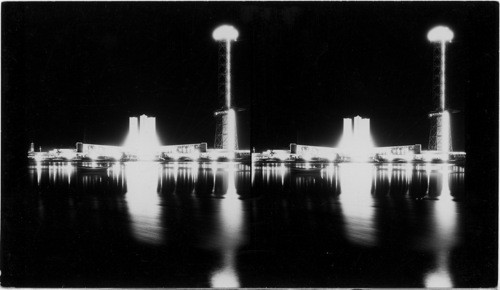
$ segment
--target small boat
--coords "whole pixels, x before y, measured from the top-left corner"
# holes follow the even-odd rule
[[[320,173],[323,168],[321,167],[301,168],[303,167],[291,167],[290,169],[292,174],[308,174],[306,175],[320,174]]]
[[[109,168],[111,167],[111,165],[97,166],[90,166],[78,165],[80,166],[76,166],[77,171],[83,173],[98,174],[102,174],[106,173]]]

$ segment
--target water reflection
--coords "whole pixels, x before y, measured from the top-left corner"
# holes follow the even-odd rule
[[[459,245],[462,238],[458,232],[459,224],[459,206],[464,194],[464,168],[445,164],[352,164],[331,164],[321,171],[321,176],[293,175],[287,167],[284,171],[280,165],[270,165],[255,168],[254,187],[255,191],[281,196],[281,203],[296,202],[300,199],[299,205],[305,205],[307,210],[312,213],[307,216],[313,217],[316,212],[327,209],[332,220],[339,222],[341,230],[331,234],[338,238],[339,233],[351,245],[368,249],[382,249],[387,248],[404,252],[410,251],[424,255],[431,254],[432,258],[421,273],[421,285],[428,287],[455,287],[450,264],[450,253]],[[288,206],[280,209],[287,211],[282,216],[294,216],[293,207]]]
[[[239,198],[235,182],[236,178],[236,169],[234,165],[229,165],[226,170],[227,178],[225,178],[227,185],[225,193],[220,201],[218,213],[218,222],[219,226],[211,238],[221,253],[222,260],[218,267],[211,275],[211,287],[240,287],[238,275],[236,268],[236,258],[237,250],[245,239],[244,235],[243,214],[242,202]]]
[[[162,224],[160,203],[158,193],[158,180],[159,168],[157,164],[149,162],[137,162],[127,164],[125,171],[127,191],[126,194],[126,199],[131,222],[131,226],[134,237],[140,241],[155,245],[159,245],[163,243],[163,236],[162,232],[164,228]]]
[[[450,254],[457,241],[457,207],[450,190],[449,183],[450,170],[448,165],[443,165],[438,177],[440,186],[439,200],[432,203],[431,210],[431,214],[434,218],[429,223],[428,239],[425,243],[435,254],[436,259],[435,266],[425,275],[425,287],[454,287],[450,271]]]
[[[237,266],[238,251],[246,241],[244,202],[250,195],[251,172],[248,166],[230,163],[183,163],[175,162],[164,164],[149,162],[132,162],[124,164],[116,163],[108,170],[99,174],[86,174],[78,171],[75,165],[69,163],[53,164],[37,164],[29,168],[33,188],[39,193],[37,211],[41,223],[54,224],[48,220],[47,214],[63,211],[70,217],[65,220],[70,228],[82,227],[84,232],[98,233],[102,231],[117,231],[121,237],[126,232],[136,243],[156,247],[176,249],[180,244],[182,249],[201,249],[216,254],[205,272],[206,285],[214,287],[241,287]],[[176,264],[180,267],[184,262],[186,270],[190,266],[206,263],[196,257],[191,257],[186,253],[177,253]],[[113,235],[101,237],[101,243],[107,243],[106,239],[113,239]],[[147,271],[162,271],[155,268]],[[120,251],[115,246],[114,251]],[[121,253],[126,256],[131,253]]]
[[[182,273],[196,276],[192,286],[207,287],[248,287],[249,274],[271,277],[278,275],[272,268],[286,269],[296,267],[311,268],[310,272],[297,270],[296,275],[305,281],[317,272],[333,283],[322,286],[350,285],[348,279],[367,276],[377,270],[364,264],[363,257],[379,257],[380,273],[403,266],[395,257],[409,255],[408,264],[417,270],[414,286],[453,287],[457,279],[450,253],[455,251],[462,241],[460,217],[464,192],[464,170],[460,167],[438,164],[329,164],[318,174],[293,174],[289,167],[282,164],[251,168],[229,163],[174,163],[134,162],[115,165],[103,174],[82,174],[70,163],[57,164],[36,164],[30,167],[30,178],[34,195],[33,210],[41,229],[39,236],[46,237],[59,233],[56,243],[67,240],[68,256],[76,250],[90,254],[92,246],[114,244],[113,251],[105,257],[78,255],[85,265],[91,265],[95,259],[123,261],[130,259],[134,261],[120,269],[141,270],[142,280],[157,279],[156,285],[189,285]],[[273,265],[261,271],[259,267],[261,262]],[[138,252],[150,259],[135,258]],[[378,278],[397,280],[396,275]],[[73,243],[83,236],[86,242]],[[331,265],[337,266],[336,271],[329,271]]]
[[[341,191],[340,200],[344,223],[345,230],[347,239],[352,243],[359,244],[365,246],[375,246],[377,243],[377,228],[375,224],[373,203],[373,199],[370,193],[371,192],[373,173],[373,166],[370,164],[343,164],[340,169],[340,183]],[[389,180],[389,186],[391,181]]]

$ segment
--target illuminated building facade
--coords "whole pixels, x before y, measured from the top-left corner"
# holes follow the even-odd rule
[[[370,132],[370,118],[364,118],[357,116],[353,118],[344,118],[343,121],[344,122],[343,129],[344,129],[341,144],[340,146],[343,151],[354,157],[356,156],[363,157],[368,155],[373,147],[373,144]]]
[[[149,117],[143,113],[139,118],[135,117],[129,117],[129,132],[127,140],[125,146],[130,152],[134,152],[139,156],[145,157],[148,155],[155,154],[158,148],[159,144],[156,132],[156,117]]]
[[[151,159],[155,157],[158,153],[159,143],[156,132],[156,117],[149,117],[144,114],[139,117],[139,123],[137,117],[129,117],[129,138],[126,145],[130,151],[136,153],[139,159]]]

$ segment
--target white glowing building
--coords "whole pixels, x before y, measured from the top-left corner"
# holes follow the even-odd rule
[[[370,131],[370,118],[364,118],[357,116],[353,118],[344,118],[343,133],[342,142],[341,140],[340,148],[351,156],[357,157],[368,156],[371,152],[374,146],[371,136]]]
[[[156,130],[156,121],[155,117],[149,117],[143,114],[139,118],[135,117],[129,117],[129,134],[125,146],[131,152],[135,153],[141,159],[149,159],[154,157],[157,152],[160,145],[157,137]]]

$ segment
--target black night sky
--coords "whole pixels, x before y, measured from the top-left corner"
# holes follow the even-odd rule
[[[240,37],[233,47],[233,93],[236,106],[245,109],[238,114],[240,148],[287,148],[290,143],[336,146],[342,132],[342,118],[359,115],[370,118],[373,138],[378,146],[419,144],[427,149],[430,123],[427,114],[435,108],[432,97],[432,46],[426,38],[427,32],[436,25],[448,25],[455,33],[454,41],[447,48],[448,107],[460,111],[452,116],[454,150],[465,150],[472,138],[470,134],[479,127],[490,126],[492,140],[497,140],[498,106],[498,4],[494,2],[355,3],[351,2],[264,2],[214,3],[206,2],[94,3],[3,3],[3,108],[2,113],[3,135],[24,142],[24,151],[31,141],[46,150],[56,147],[73,149],[75,142],[120,145],[126,137],[129,116],[147,115],[156,116],[158,134],[163,144],[180,144],[204,142],[213,147],[215,128],[214,111],[220,107],[217,89],[218,44],[210,36],[219,24],[232,24],[240,31]]]

